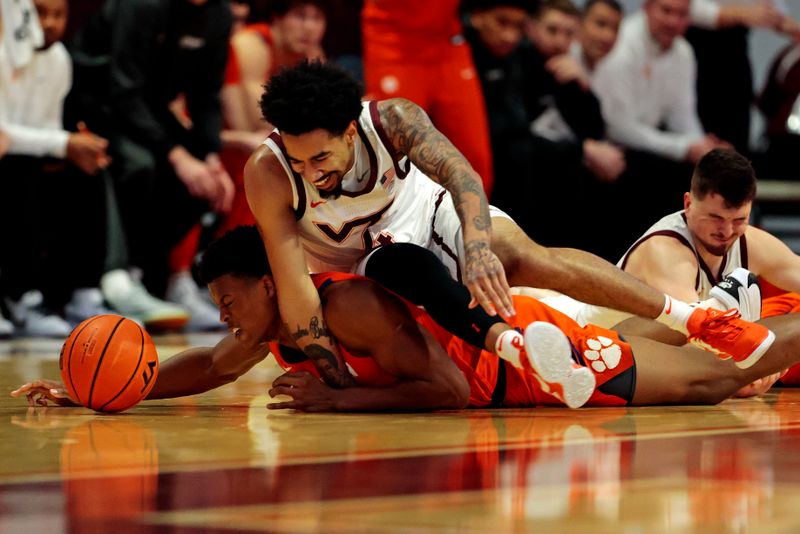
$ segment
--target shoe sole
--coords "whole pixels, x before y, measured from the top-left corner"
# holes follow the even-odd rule
[[[759,285],[754,284],[756,295],[751,297],[750,275],[749,271],[738,268],[727,276],[734,278],[739,283],[738,294],[743,301],[733,296],[725,290],[715,286],[710,290],[709,295],[717,299],[728,309],[735,308],[739,310],[745,320],[751,322],[758,321],[761,317],[761,291]],[[743,282],[737,275],[739,270],[746,274]]]
[[[746,369],[752,366],[760,360],[761,358],[771,346],[775,339],[775,334],[770,330],[768,330],[768,335],[754,351],[746,358],[740,361],[735,361],[736,366],[741,369]]]
[[[527,355],[532,368],[541,379],[549,384],[557,384],[561,386],[565,404],[571,408],[579,408],[587,402],[595,390],[596,386],[595,376],[589,369],[582,367],[576,369],[573,365],[571,346],[565,334],[555,326],[549,323],[541,322],[534,322],[527,326],[524,335],[524,342]]]
[[[180,318],[173,317],[169,318],[146,320],[142,320],[145,326],[148,331],[162,331],[181,330],[189,322],[189,318]]]

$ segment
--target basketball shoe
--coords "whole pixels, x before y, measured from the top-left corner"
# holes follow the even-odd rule
[[[155,331],[180,329],[188,322],[190,317],[189,312],[177,305],[160,300],[149,293],[139,280],[135,279],[128,271],[121,269],[116,269],[105,274],[101,280],[101,289],[108,304],[120,314],[133,319],[145,325],[146,329]]]
[[[769,348],[775,339],[774,333],[762,325],[742,320],[741,315],[736,309],[730,309],[725,312],[711,308],[707,309],[696,308],[687,322],[688,341],[703,349],[716,354],[721,359],[733,359],[737,367],[744,369],[754,365]]]
[[[557,398],[571,408],[578,408],[584,405],[595,391],[596,385],[595,377],[591,370],[576,363],[572,358],[572,349],[569,339],[559,328],[549,323],[536,321],[527,326],[524,335],[524,344],[525,350],[520,352],[520,359],[524,368],[533,374],[545,392]]]
[[[761,307],[762,299],[760,287],[757,277],[749,271],[743,268],[737,268],[710,290],[709,295],[719,301],[725,309],[737,308],[743,319],[750,322],[759,320],[761,316]]]
[[[37,290],[30,290],[23,294],[17,302],[7,298],[6,303],[10,317],[15,325],[15,334],[27,337],[36,337],[59,338],[66,337],[71,332],[71,325],[52,310],[46,307],[44,303],[44,298],[41,292]]]
[[[189,272],[180,272],[172,275],[168,283],[166,294],[166,300],[180,305],[190,313],[191,317],[186,326],[187,331],[225,330],[227,326],[219,320],[220,315],[216,307],[203,297],[203,291],[198,286]]]
[[[80,288],[73,291],[70,301],[64,306],[64,314],[66,319],[74,326],[93,316],[116,313],[104,305],[104,301],[102,293],[99,288]]]

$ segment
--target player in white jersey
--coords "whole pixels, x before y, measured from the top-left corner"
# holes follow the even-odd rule
[[[407,251],[409,242],[434,249],[434,244],[454,260],[454,269],[472,296],[471,308],[479,304],[491,315],[514,316],[507,279],[515,285],[545,286],[599,305],[617,307],[638,315],[659,320],[744,366],[755,362],[775,339],[769,329],[741,321],[737,315],[696,309],[664,295],[589,253],[568,249],[548,249],[535,244],[505,215],[491,216],[478,175],[418,106],[402,98],[362,105],[360,86],[350,75],[332,66],[304,62],[271,78],[260,103],[265,119],[276,127],[278,134],[255,152],[244,171],[248,201],[259,226],[275,275],[281,312],[299,346],[316,362],[328,383],[344,385],[351,382],[326,330],[317,293],[307,269],[329,268],[370,271],[370,265],[383,249]],[[385,276],[379,281],[400,277],[412,282],[430,275],[410,260],[392,262],[394,276]],[[470,326],[476,324],[465,307],[450,309]],[[734,326],[739,336],[720,335],[719,325]],[[376,246],[385,242],[405,243],[406,247],[383,246],[363,263]],[[443,282],[428,286],[434,290],[452,283]]]

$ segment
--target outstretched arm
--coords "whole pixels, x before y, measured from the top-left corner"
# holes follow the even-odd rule
[[[266,347],[246,348],[231,335],[224,337],[215,347],[203,347],[191,348],[181,352],[161,363],[155,384],[146,399],[156,399],[180,397],[202,393],[234,381],[267,356],[269,351]],[[26,395],[29,405],[45,405],[49,402],[63,406],[77,406],[77,402],[69,397],[62,383],[44,379],[27,383],[11,393],[12,398]]]
[[[245,166],[245,188],[248,201],[264,241],[277,289],[280,314],[291,336],[301,350],[310,357],[327,383],[335,387],[341,387],[354,384],[338,352],[323,317],[319,295],[309,275],[304,251],[301,243],[293,209],[292,192],[284,171],[277,159],[267,148],[260,148]]]
[[[497,308],[507,316],[513,315],[513,306],[503,267],[491,250],[491,221],[489,209],[480,178],[466,159],[441,132],[436,129],[424,111],[419,106],[405,99],[389,99],[378,104],[381,122],[395,149],[406,156],[425,174],[439,183],[450,192],[462,226],[465,252],[464,264],[465,282],[473,297],[472,306],[480,304],[490,315],[494,315]]]
[[[385,372],[396,377],[397,381],[385,386],[370,386],[366,384],[334,390],[307,372],[285,374],[274,381],[270,396],[289,395],[293,400],[268,404],[271,409],[291,408],[306,411],[371,411],[456,409],[465,407],[469,400],[469,386],[463,374],[432,335],[415,321],[405,304],[373,282],[365,280],[334,283],[325,293],[325,313],[332,330],[341,344],[354,354],[365,357],[372,357]]]

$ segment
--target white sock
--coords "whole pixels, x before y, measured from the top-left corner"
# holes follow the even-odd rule
[[[696,308],[684,302],[673,298],[665,294],[665,302],[663,310],[656,320],[683,334],[688,335],[687,322]]]
[[[519,357],[524,347],[524,339],[521,333],[513,329],[509,329],[501,333],[498,337],[495,343],[495,353],[501,358],[508,361],[518,368],[523,368]]]
[[[711,297],[707,299],[696,303],[695,302],[695,306],[700,308],[705,309],[713,308],[719,310],[726,310],[727,306],[723,303],[714,297]]]

